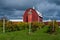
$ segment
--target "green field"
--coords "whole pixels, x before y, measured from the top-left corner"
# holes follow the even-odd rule
[[[29,30],[25,30],[12,32],[0,33],[0,40],[60,40],[60,31],[59,31],[55,34],[49,34],[45,32],[46,30],[46,28],[42,28],[44,29],[40,29],[35,32],[30,34],[29,36],[28,31]]]

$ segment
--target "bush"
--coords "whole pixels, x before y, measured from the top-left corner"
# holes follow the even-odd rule
[[[17,24],[17,28],[21,30],[24,30],[25,28],[25,23],[21,22],[22,23]]]
[[[15,23],[11,22],[7,22],[6,25],[6,31],[10,31],[8,32],[13,31],[25,30],[27,27],[27,23],[21,22]]]
[[[34,32],[38,29],[42,28],[44,26],[43,22],[32,22],[31,25],[31,31]]]
[[[49,22],[48,24],[48,28],[47,32],[51,34],[52,33],[56,32],[58,29],[58,24],[54,19],[54,23],[53,25],[53,21]]]
[[[13,29],[13,23],[11,22],[7,22],[5,27],[6,31],[10,31],[8,32],[13,31],[14,27]]]

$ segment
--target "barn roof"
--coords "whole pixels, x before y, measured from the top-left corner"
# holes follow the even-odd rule
[[[36,10],[36,11],[40,17],[44,17],[42,15],[42,13],[40,13],[40,12]]]
[[[42,13],[40,13],[37,9],[36,11],[40,17],[44,17],[42,15]],[[34,5],[33,8],[34,9],[35,9]]]

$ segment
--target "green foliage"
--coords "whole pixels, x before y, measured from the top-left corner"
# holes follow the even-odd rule
[[[14,22],[7,21],[6,20],[5,25],[6,32],[17,31],[22,30],[29,29],[29,23],[23,22],[14,23]],[[31,31],[34,32],[38,29],[40,29],[44,27],[45,26],[43,22],[32,22],[31,25]],[[0,24],[0,26],[3,27],[3,23],[1,19]]]
[[[3,22],[0,20],[0,27],[4,26],[3,25]]]
[[[16,25],[18,26],[17,27],[21,29],[19,30],[23,30],[27,28],[27,23],[22,22]]]
[[[29,29],[29,27],[30,23],[22,22],[16,22],[18,23],[7,21],[6,19],[5,26],[6,32],[17,31],[28,29]],[[58,29],[58,22],[57,24],[56,20],[49,22],[48,25],[48,30],[45,30],[49,33],[53,33],[57,31]],[[33,32],[37,31],[37,30],[45,27],[46,25],[42,22],[32,22],[31,25],[31,31]],[[0,27],[3,27],[3,23],[1,19],[0,22]],[[53,25],[53,21],[54,23],[54,28]]]
[[[6,31],[10,31],[8,32],[13,31],[14,27],[13,29],[13,23],[11,22],[7,22],[5,27]]]
[[[27,28],[27,23],[22,22],[16,23],[11,22],[7,22],[6,25],[6,31],[10,31],[8,32],[12,31],[16,31],[23,30]]]
[[[36,31],[38,27],[38,23],[34,22],[31,24],[31,28],[32,32]]]
[[[36,30],[41,28],[44,27],[44,23],[42,22],[32,22],[31,25],[32,32],[35,32]]]
[[[49,27],[47,31],[49,33],[53,33],[57,31],[59,26],[58,25],[58,24],[55,19],[54,21],[52,21],[48,23],[48,27]]]

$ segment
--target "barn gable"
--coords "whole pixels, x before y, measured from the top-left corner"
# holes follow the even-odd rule
[[[30,8],[26,10],[23,16],[23,21],[26,22],[33,22],[37,21],[41,22],[42,20],[42,16],[37,12],[39,11],[34,10],[36,9]]]

